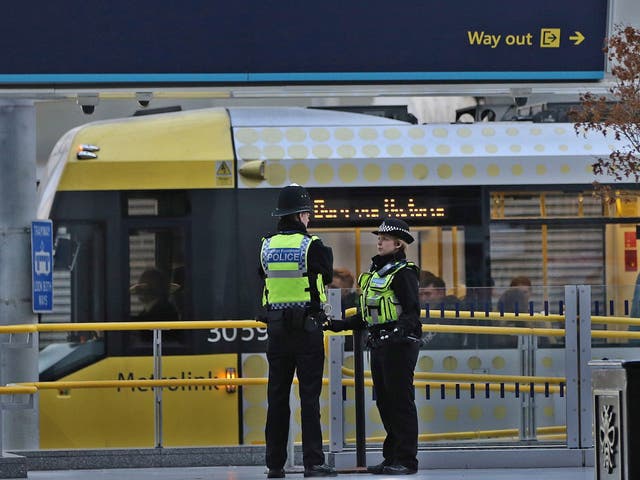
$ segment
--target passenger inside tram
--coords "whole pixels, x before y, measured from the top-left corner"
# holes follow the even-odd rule
[[[160,270],[154,267],[143,271],[138,282],[130,287],[131,294],[136,296],[144,308],[131,319],[137,321],[179,321],[178,311],[171,301],[170,296],[178,290],[179,285],[169,282],[168,276]],[[132,331],[128,336],[131,347],[149,347],[152,343],[153,334],[151,330],[142,330],[140,331]],[[183,330],[168,330],[163,333],[163,340],[172,343],[181,341]]]
[[[445,310],[454,311],[461,308],[461,302],[455,295],[446,295],[446,284],[443,279],[428,271],[422,270],[420,273],[420,284],[419,293],[421,309],[432,311],[435,310]],[[455,332],[427,332],[423,337],[426,349],[435,348],[463,348],[468,345],[468,340],[467,334]],[[427,311],[425,317],[421,320],[425,323],[452,324],[458,325],[465,322],[459,320],[450,319],[439,315],[432,315]]]
[[[456,305],[460,306],[460,301],[455,295],[446,295],[446,284],[442,278],[428,271],[420,271],[420,288],[419,292],[420,298],[421,308],[438,309],[455,310]]]
[[[348,269],[344,267],[336,267],[333,271],[333,281],[326,287],[329,289],[341,289],[341,305],[343,312],[347,309],[358,306],[358,295],[354,288],[355,280],[353,273]]]

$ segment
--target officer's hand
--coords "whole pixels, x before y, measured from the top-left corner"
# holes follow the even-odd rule
[[[345,330],[349,330],[350,328],[347,321],[339,319],[329,319],[323,326],[323,330],[329,330],[335,332],[340,332]]]
[[[363,320],[361,315],[358,311],[356,314],[346,318],[346,322],[348,325],[348,329],[355,331],[360,331],[368,328],[368,324]]]

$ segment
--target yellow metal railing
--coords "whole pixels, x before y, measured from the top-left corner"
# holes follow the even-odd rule
[[[553,394],[561,392],[561,384],[566,380],[558,377],[547,377],[419,372],[415,374],[414,385],[418,388],[436,388],[470,390],[479,382],[483,388],[495,392],[516,392],[523,383],[536,393]],[[192,386],[265,385],[267,378],[218,378],[186,379],[106,380],[28,382],[0,387],[0,394],[21,393],[33,394],[40,390],[61,390],[92,388],[138,388]],[[50,323],[0,326],[0,334],[72,331],[98,331],[171,329],[258,328],[267,325],[253,320],[216,320],[210,321],[136,322]],[[472,333],[494,335],[529,335],[564,336],[566,330],[557,328],[505,327],[496,326],[443,325],[435,323],[422,325],[424,332]],[[503,321],[561,322],[565,317],[558,315],[523,315],[490,313],[487,317],[484,313],[472,317],[470,312],[458,312],[444,311],[444,318],[458,318]],[[420,440],[485,438],[518,436],[518,430],[434,433],[422,434]],[[341,378],[341,385],[350,387],[355,385],[354,378]],[[430,310],[430,320],[442,319],[440,310]],[[369,372],[365,372],[365,386],[373,386]],[[353,370],[342,367],[343,375],[353,376]],[[349,309],[347,316],[354,314],[356,309]],[[322,383],[328,384],[326,377]]]
[[[476,382],[492,392],[514,392],[524,384],[524,391],[531,389],[536,393],[555,394],[562,391],[566,378],[507,375],[461,374],[433,372],[416,372],[414,384],[418,387],[470,390]],[[197,321],[150,322],[48,323],[22,325],[0,325],[0,334],[47,332],[82,331],[148,330],[172,330],[234,328],[252,328],[267,327],[264,323],[253,320],[227,320]],[[0,395],[15,394],[33,394],[40,390],[63,390],[81,388],[125,388],[194,386],[263,385],[267,383],[267,378],[217,378],[193,379],[103,380],[36,382],[29,382],[0,386]],[[526,335],[564,337],[564,328],[550,328],[474,325],[451,325],[436,323],[425,323],[422,328],[424,332],[470,333],[492,335]],[[564,323],[564,315],[522,314],[487,312],[449,311],[429,310],[428,315],[424,309],[420,313],[429,322],[436,322],[440,319],[454,319],[546,323]],[[425,441],[465,439],[518,437],[518,429],[482,431],[430,433],[420,434],[420,440]],[[640,326],[640,318],[592,316],[591,324]],[[592,338],[615,338],[640,339],[640,331],[592,330]],[[566,437],[566,426],[537,428],[537,435],[549,439],[561,439]],[[343,386],[353,386],[355,382],[352,378],[341,378]],[[345,377],[353,377],[353,370],[343,367],[342,372]],[[365,386],[372,386],[369,372],[365,372]],[[353,315],[356,309],[348,309],[345,316]],[[377,441],[374,436],[368,441]],[[323,379],[325,385],[329,379]]]

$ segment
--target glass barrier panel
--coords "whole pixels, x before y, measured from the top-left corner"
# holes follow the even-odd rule
[[[639,352],[637,348],[640,344],[640,288],[636,285],[600,285],[591,287],[591,320],[592,338],[591,342],[593,359],[610,358],[629,360],[638,358]]]
[[[467,445],[539,443],[544,444],[566,444],[566,393],[564,335],[564,287],[533,287],[531,296],[540,300],[519,304],[494,301],[495,295],[492,288],[467,289],[466,295],[460,299],[449,296],[437,297],[425,288],[420,288],[424,344],[420,352],[415,371],[415,397],[418,416],[420,445]],[[367,445],[381,445],[386,435],[375,402],[375,396],[370,380],[370,353],[364,352],[365,384],[365,412]],[[355,447],[355,397],[353,388],[347,386],[344,404],[344,440],[346,446]],[[505,330],[499,327],[545,329],[541,335],[526,334]],[[353,352],[345,349],[344,364],[347,373],[353,370],[354,361]],[[563,298],[552,304],[547,298]]]

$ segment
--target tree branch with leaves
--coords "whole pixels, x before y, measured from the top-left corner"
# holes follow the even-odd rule
[[[611,65],[611,73],[615,80],[614,84],[609,90],[610,96],[597,96],[588,92],[580,96],[581,107],[572,111],[570,117],[575,123],[576,132],[585,136],[589,132],[600,132],[604,137],[613,138],[619,143],[607,158],[598,158],[592,166],[595,174],[611,176],[618,181],[634,180],[637,184],[640,179],[640,30],[630,26],[617,25],[614,30],[614,34],[607,40],[604,50]],[[595,182],[596,190],[609,190]]]

